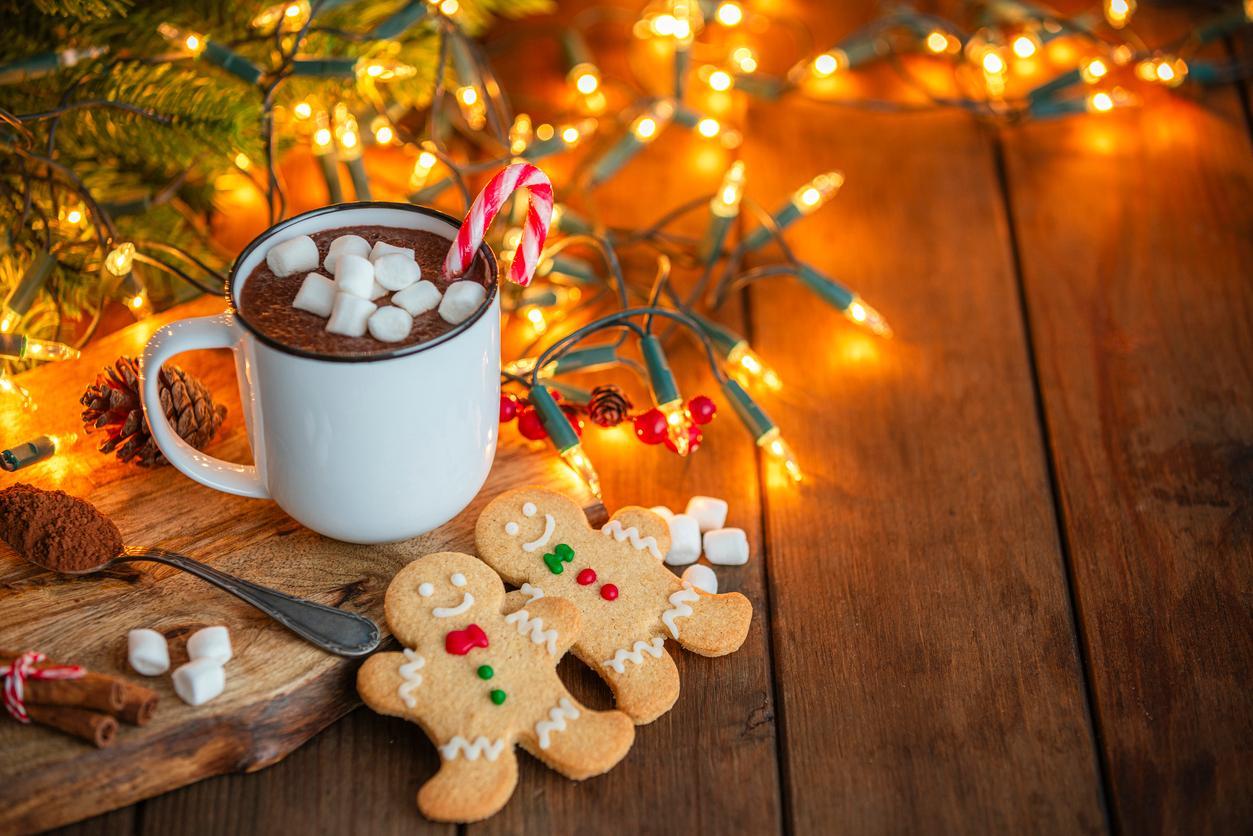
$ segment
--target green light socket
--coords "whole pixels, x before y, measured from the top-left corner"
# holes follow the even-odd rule
[[[373,38],[386,39],[394,38],[404,32],[417,22],[425,17],[427,13],[427,4],[422,0],[410,0],[410,2],[377,25],[371,34]]]
[[[39,250],[23,275],[5,302],[5,307],[21,315],[26,315],[56,263],[55,258],[47,251]]]
[[[565,68],[567,72],[582,64],[594,65],[592,54],[587,42],[579,31],[572,29],[566,29],[561,36],[561,44],[565,61]]]
[[[292,75],[299,76],[309,76],[325,78],[355,78],[357,58],[321,58],[319,59],[293,59],[291,66]]]
[[[801,264],[797,275],[800,280],[824,300],[842,312],[850,306],[855,298],[855,293],[825,276],[807,264]]]
[[[670,368],[659,339],[651,333],[640,340],[640,347],[648,374],[654,402],[659,406],[682,400],[675,377]]]
[[[746,342],[745,338],[723,325],[694,312],[688,312],[688,316],[696,321],[701,330],[708,336],[724,359],[737,347]]]
[[[537,386],[530,389],[530,400],[537,412],[543,426],[559,453],[562,453],[580,443],[579,437],[562,410],[546,387]]]
[[[207,41],[204,54],[207,60],[235,75],[249,84],[257,84],[263,73],[262,69],[228,47],[213,41]]]
[[[722,384],[722,388],[736,414],[756,441],[775,428],[775,424],[769,417],[736,380],[728,379]]]

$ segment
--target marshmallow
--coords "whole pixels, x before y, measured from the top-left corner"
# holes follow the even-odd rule
[[[401,307],[414,317],[438,307],[442,299],[442,295],[435,284],[426,280],[421,280],[398,292],[391,299],[392,304]]]
[[[381,307],[371,315],[367,323],[369,332],[374,338],[382,342],[398,342],[404,339],[409,335],[413,322],[413,317],[400,307],[390,306]]]
[[[406,256],[410,260],[415,260],[415,251],[410,248],[404,248],[395,246],[382,241],[378,241],[374,245],[369,255],[369,259],[372,263],[384,256],[394,254]]]
[[[365,300],[370,299],[374,284],[374,276],[373,265],[363,257],[352,255],[343,255],[336,262],[335,280],[337,292],[349,294]]]
[[[228,629],[224,626],[212,626],[198,630],[190,636],[187,642],[187,650],[190,660],[211,659],[216,661],[218,665],[223,665],[233,657]]]
[[[725,525],[728,509],[728,503],[724,500],[712,497],[702,496],[694,496],[689,500],[684,513],[695,518],[699,524],[700,530],[704,532],[721,528]]]
[[[294,299],[292,304],[294,308],[310,312],[324,318],[329,317],[333,307],[336,293],[336,285],[332,280],[318,273],[309,273],[306,277]]]
[[[367,300],[344,293],[337,293],[334,308],[325,329],[327,332],[353,337],[361,337],[366,333],[368,321],[378,306]]]
[[[649,508],[649,510],[667,520],[668,520],[675,515],[668,507],[659,505]]]
[[[747,562],[749,555],[749,549],[746,534],[741,528],[721,528],[704,533],[704,550],[706,557],[711,563],[719,565],[743,565]]]
[[[272,245],[266,254],[266,263],[275,275],[282,277],[302,272],[309,272],[317,269],[319,261],[318,247],[310,236],[297,236]]]
[[[389,291],[376,281],[375,280],[369,297],[370,301],[375,301],[386,295]]]
[[[692,564],[682,572],[681,579],[694,587],[710,594],[717,594],[718,582],[715,572],[709,567],[702,564]]]
[[[341,255],[354,255],[368,259],[371,252],[371,245],[363,237],[351,234],[337,237],[330,245],[323,263],[328,271],[334,272],[336,261]]]
[[[451,283],[445,292],[438,309],[440,317],[452,324],[458,324],[469,318],[482,304],[486,298],[487,293],[483,285],[476,281],[470,280],[462,280]]]
[[[165,637],[159,632],[149,629],[135,629],[128,632],[128,660],[131,667],[138,673],[145,676],[154,676],[166,672],[170,665],[169,653]]]
[[[413,258],[398,254],[388,254],[377,258],[374,262],[374,276],[378,284],[391,291],[398,291],[408,287],[420,279],[421,275],[420,267]]]
[[[698,523],[696,519],[685,514],[676,514],[667,520],[669,527],[671,539],[671,546],[664,559],[667,565],[687,565],[695,562],[700,555],[701,547],[701,537]]]
[[[173,674],[173,684],[176,694],[189,705],[198,706],[220,695],[224,691],[225,680],[223,667],[215,659],[203,658],[188,663],[177,668]]]

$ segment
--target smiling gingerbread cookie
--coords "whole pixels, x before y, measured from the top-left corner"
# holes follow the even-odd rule
[[[531,599],[521,592],[506,596],[501,579],[479,559],[446,551],[411,562],[392,580],[385,597],[385,619],[404,651],[374,654],[360,669],[356,683],[363,701],[375,711],[417,722],[440,750],[441,769],[418,792],[418,808],[431,820],[457,822],[478,821],[495,813],[509,800],[517,780],[516,743],[561,774],[577,780],[605,773],[623,758],[633,742],[634,728],[630,718],[618,711],[593,711],[576,702],[559,679],[554,668],[579,631],[580,613],[572,603],[554,598]]]
[[[640,724],[649,723],[673,706],[680,690],[677,666],[663,645],[669,639],[702,656],[722,656],[739,648],[746,637],[752,613],[751,603],[740,593],[710,595],[680,580],[661,563],[670,541],[666,521],[644,508],[629,507],[619,510],[601,530],[592,529],[579,505],[563,495],[539,487],[510,491],[494,499],[481,514],[476,525],[476,544],[481,558],[505,578],[542,604],[548,594],[572,601],[581,612],[583,627],[571,650],[605,680],[614,693],[617,706]]]

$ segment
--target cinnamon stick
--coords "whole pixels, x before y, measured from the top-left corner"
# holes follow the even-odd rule
[[[159,698],[156,692],[143,686],[124,680],[119,680],[123,693],[123,704],[116,716],[123,721],[133,725],[142,726],[147,724],[155,714]]]
[[[100,673],[87,673],[84,677],[74,680],[27,680],[24,687],[25,701],[30,703],[53,704],[48,700],[36,700],[31,697],[32,690],[43,690],[46,685],[67,685],[85,682],[111,682],[121,691],[120,705],[106,709],[102,704],[99,708],[132,725],[145,725],[153,718],[157,707],[158,696],[154,691],[124,678]],[[0,668],[7,666],[19,655],[8,650],[0,649]],[[37,669],[62,664],[51,659],[34,665]],[[85,708],[96,708],[97,706],[69,702],[54,704]],[[72,692],[58,689],[55,693],[62,697]],[[104,685],[94,684],[87,687],[103,689]],[[51,688],[45,692],[53,692]]]
[[[61,680],[28,680],[24,685],[24,701],[29,704],[38,704],[82,708],[117,715],[124,707],[124,687],[118,679],[101,674],[87,673],[82,678]]]
[[[98,748],[104,748],[112,745],[117,729],[117,721],[114,717],[80,708],[32,704],[27,706],[27,713],[33,722],[51,727],[94,744]]]

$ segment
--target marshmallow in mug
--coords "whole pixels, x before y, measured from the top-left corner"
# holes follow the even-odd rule
[[[131,667],[138,673],[145,676],[154,676],[164,673],[169,669],[170,661],[167,643],[164,635],[152,629],[135,629],[128,632],[128,660]]]
[[[326,318],[330,316],[333,309],[336,292],[336,284],[326,276],[311,271],[305,278],[292,303],[293,308],[307,311],[321,317]]]
[[[377,309],[377,305],[366,299],[340,292],[336,296],[335,304],[330,318],[325,328],[328,332],[351,337],[361,337],[366,333],[369,319]]]
[[[406,338],[409,334],[413,324],[413,317],[403,309],[396,306],[389,305],[380,308],[371,315],[367,323],[369,333],[378,341],[387,343],[398,342]]]
[[[481,283],[471,280],[453,281],[445,291],[438,309],[439,315],[447,322],[455,325],[467,320],[483,303],[487,297],[487,291]]]
[[[304,235],[287,239],[270,247],[265,256],[267,265],[276,276],[284,277],[298,273],[314,271],[318,268],[320,258],[317,246],[310,236]]]
[[[327,255],[323,262],[326,269],[333,273],[338,257],[345,255],[353,255],[368,258],[371,252],[371,245],[363,237],[353,234],[338,236],[330,244]]]
[[[440,305],[442,294],[434,283],[427,280],[421,280],[394,294],[391,299],[392,304],[407,311],[411,316],[415,317],[434,309]]]
[[[370,299],[375,284],[374,265],[366,259],[353,255],[343,255],[337,260],[335,274],[335,281],[337,292],[351,295],[366,300]]]

